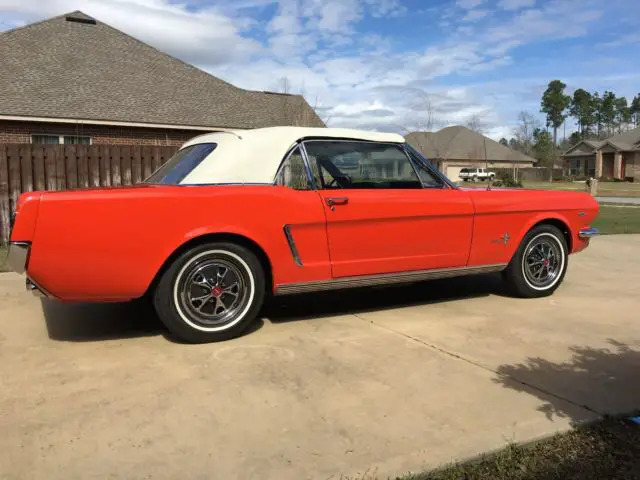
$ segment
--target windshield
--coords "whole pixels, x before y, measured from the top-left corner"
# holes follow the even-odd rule
[[[143,182],[150,184],[165,184],[174,185],[178,184],[192,172],[216,147],[217,143],[203,143],[189,146],[182,149],[177,152],[162,166]]]

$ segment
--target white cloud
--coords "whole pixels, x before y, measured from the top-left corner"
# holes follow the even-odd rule
[[[640,33],[633,32],[622,36],[618,36],[614,41],[607,42],[600,44],[600,46],[607,47],[618,47],[628,45],[636,44],[640,43]]]
[[[498,0],[498,6],[505,10],[516,10],[520,9],[534,6],[536,4],[536,0]]]
[[[457,0],[456,5],[464,9],[471,9],[476,7],[484,3],[485,0]]]
[[[0,11],[20,13],[29,22],[74,11],[80,8],[86,13],[164,51],[187,61],[194,62],[205,60],[212,65],[245,59],[250,55],[259,52],[262,47],[258,42],[242,35],[242,29],[238,26],[244,23],[242,18],[231,19],[214,8],[191,11],[183,4],[173,4],[165,0],[84,0],[80,5],[75,0],[50,0],[43,2],[36,0],[1,0]]]
[[[524,10],[514,15],[510,20],[501,23],[487,30],[485,40],[492,42],[517,41],[521,42],[542,41],[548,41],[554,39],[578,37],[586,34],[589,26],[603,15],[604,11],[600,8],[593,8],[594,2],[579,0],[551,0],[543,8]]]
[[[601,16],[596,0],[552,0],[536,8],[519,9],[533,3],[525,0],[500,0],[501,8],[519,8],[501,12],[499,18],[488,14],[484,0],[460,0],[448,7],[429,11],[425,32],[437,29],[437,22],[450,23],[441,35],[419,37],[404,45],[383,33],[363,29],[363,20],[395,17],[409,12],[400,0],[214,0],[177,3],[173,0],[85,0],[78,6],[79,0],[0,0],[0,19],[9,22],[33,21],[79,9],[150,44],[244,88],[260,90],[280,88],[279,80],[286,76],[294,92],[303,91],[309,102],[316,106],[331,125],[401,131],[411,125],[424,124],[424,98],[429,97],[437,127],[466,121],[477,114],[492,132],[502,132],[521,107],[537,113],[540,93],[548,79],[508,79],[518,71],[506,72],[501,82],[453,86],[450,78],[463,77],[466,82],[516,61],[515,48],[521,45],[583,35]],[[448,75],[446,88],[439,84]]]
[[[473,22],[471,21],[476,21],[485,17],[489,14],[489,10],[473,9],[468,11],[466,15],[462,18],[462,21]]]

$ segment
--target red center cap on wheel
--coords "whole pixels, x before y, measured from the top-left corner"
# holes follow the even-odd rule
[[[212,290],[211,294],[215,297],[219,297],[222,293],[222,291],[223,291],[221,287],[214,287]]]
[[[550,260],[544,260],[543,263],[545,266],[548,266],[550,262],[548,261]]]

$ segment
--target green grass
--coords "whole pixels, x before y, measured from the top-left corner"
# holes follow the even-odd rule
[[[592,226],[599,229],[601,234],[619,234],[640,233],[640,207],[605,205],[600,205],[600,211]]]
[[[640,198],[640,182],[599,182],[598,187],[598,196],[612,197]],[[536,181],[523,181],[523,188],[543,190],[560,190],[577,191],[581,192],[586,191],[584,182],[558,182]],[[466,182],[460,181],[456,183],[461,186],[476,187],[480,188],[487,185],[487,182]]]
[[[469,462],[452,465],[435,471],[397,477],[396,480],[534,480],[632,479],[640,477],[640,426],[630,421],[627,416],[610,417],[590,425],[578,426],[567,432],[527,445],[511,445],[504,449]]]
[[[9,271],[9,270],[5,262],[7,254],[7,250],[5,246],[0,245],[0,273]]]
[[[628,197],[635,198],[640,197],[640,183],[622,182],[599,182],[598,187],[598,196],[603,196]],[[539,182],[525,181],[523,184],[525,188],[537,189],[558,190],[585,191],[585,183],[571,182]]]

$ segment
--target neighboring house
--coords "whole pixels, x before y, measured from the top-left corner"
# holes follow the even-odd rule
[[[413,132],[406,136],[406,141],[431,161],[449,178],[454,181],[458,181],[460,170],[464,168],[507,168],[516,167],[521,168],[532,167],[537,160],[520,152],[516,151],[474,131],[462,126],[450,126],[436,132]]]
[[[302,96],[243,90],[162,52],[77,10],[68,14],[0,33],[0,143],[69,143],[90,144],[179,145],[191,137],[218,128],[244,129],[279,125],[326,126]]]
[[[594,140],[582,140],[565,152],[562,156],[566,168],[574,175],[583,175],[598,178],[633,179],[640,182],[640,127],[634,129],[600,141]]]

